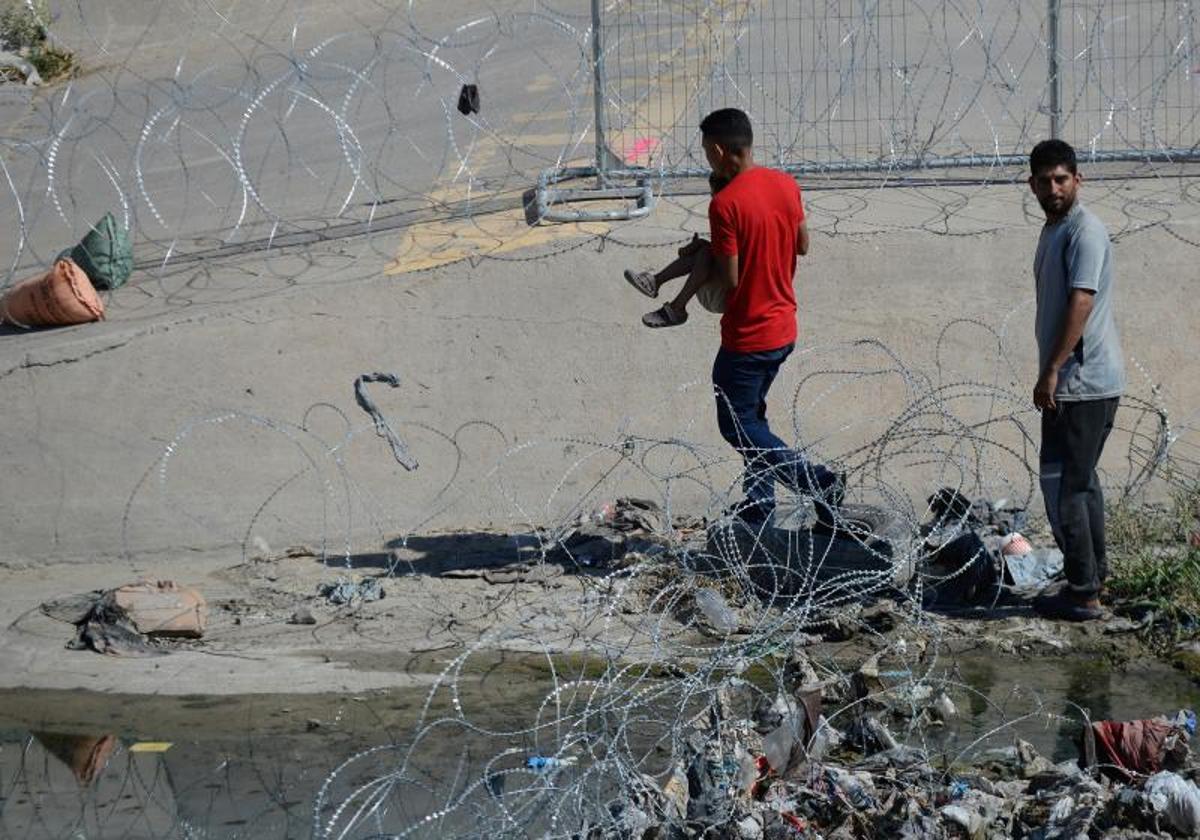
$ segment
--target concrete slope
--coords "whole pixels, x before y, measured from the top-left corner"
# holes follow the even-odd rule
[[[237,555],[257,535],[275,547],[322,540],[331,553],[376,546],[413,531],[494,526],[521,530],[568,516],[608,493],[650,494],[687,512],[702,513],[736,488],[736,463],[716,433],[706,381],[718,337],[716,318],[695,307],[689,323],[675,330],[647,331],[638,319],[652,304],[621,281],[620,268],[660,266],[702,218],[703,205],[691,199],[663,204],[650,220],[617,228],[604,239],[557,227],[553,241],[404,274],[389,257],[411,231],[183,267],[158,279],[142,277],[113,296],[110,321],[71,329],[0,334],[0,535],[0,562],[19,564],[216,551]],[[801,345],[772,393],[772,417],[785,438],[815,443],[817,455],[842,457],[857,468],[857,494],[915,507],[933,483],[979,482],[980,491],[1029,495],[1032,452],[1020,431],[1036,419],[1021,403],[1033,380],[1030,262],[1038,225],[1023,191],[1011,186],[973,192],[948,235],[897,229],[919,206],[961,199],[953,192],[890,190],[861,194],[812,191],[809,201],[817,234],[798,275]],[[1192,346],[1197,308],[1187,289],[1197,250],[1177,235],[1195,220],[1134,232],[1125,213],[1128,193],[1094,183],[1085,194],[1115,229],[1130,231],[1118,241],[1119,315],[1134,391],[1148,395],[1147,380],[1164,385],[1162,395],[1187,442],[1199,389]],[[371,387],[375,400],[421,463],[417,472],[403,470],[352,398],[354,377],[373,370],[399,373],[402,388]],[[1109,477],[1118,484],[1127,473],[1128,435],[1117,435],[1108,449]],[[850,198],[869,201],[870,211],[836,214]],[[912,394],[938,388],[949,388],[914,409]],[[887,351],[862,339],[880,342],[908,366],[908,381]],[[971,426],[1017,410],[1017,421]],[[1016,396],[1007,404],[992,387]]]

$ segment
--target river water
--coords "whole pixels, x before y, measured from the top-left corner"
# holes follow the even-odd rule
[[[506,824],[550,829],[556,817],[563,832],[588,798],[608,798],[621,777],[619,754],[632,759],[642,773],[661,773],[670,763],[669,727],[661,723],[695,711],[677,703],[679,689],[661,677],[646,684],[648,715],[609,704],[585,674],[576,682],[510,661],[458,680],[455,692],[408,689],[348,695],[278,695],[141,697],[62,691],[0,691],[0,838],[163,838],[308,838],[319,827],[333,827],[330,837],[358,838],[393,833],[414,837],[499,835]],[[1115,669],[1102,659],[1078,656],[1020,660],[968,653],[942,663],[959,715],[949,728],[896,733],[904,740],[927,749],[938,765],[1011,745],[1020,736],[1057,761],[1075,756],[1074,737],[1086,712],[1093,719],[1131,719],[1200,706],[1200,689],[1185,675],[1155,661]],[[573,766],[529,769],[529,757],[552,756],[570,742]],[[348,758],[374,748],[331,779],[333,771]]]

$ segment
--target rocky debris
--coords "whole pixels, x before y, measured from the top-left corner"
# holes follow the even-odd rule
[[[356,582],[340,577],[333,582],[320,584],[317,589],[317,594],[326,600],[329,604],[337,606],[359,604],[379,600],[385,598],[385,592],[379,578],[373,577],[364,578]]]
[[[292,614],[288,620],[287,624],[298,625],[315,625],[318,621],[307,607],[298,607]]]

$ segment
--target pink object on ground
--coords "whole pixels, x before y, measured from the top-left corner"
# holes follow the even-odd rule
[[[1006,556],[1023,556],[1032,552],[1033,548],[1029,542],[1023,535],[1014,532],[1006,537],[1003,541],[1001,547],[1002,554]]]
[[[655,138],[643,137],[637,139],[633,144],[630,150],[629,157],[629,161],[636,161],[649,156],[657,146],[658,142]]]

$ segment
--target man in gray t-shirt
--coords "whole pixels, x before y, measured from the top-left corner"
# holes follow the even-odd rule
[[[1030,154],[1030,185],[1046,215],[1034,260],[1037,300],[1035,329],[1039,353],[1039,375],[1032,399],[1042,413],[1040,477],[1049,522],[1064,556],[1067,585],[1060,593],[1035,600],[1034,609],[1047,616],[1081,621],[1103,617],[1098,598],[1108,571],[1105,557],[1103,497],[1095,468],[1111,429],[1125,382],[1123,357],[1113,315],[1113,275],[1111,243],[1103,223],[1076,200],[1081,181],[1073,148],[1059,139],[1040,142]]]

